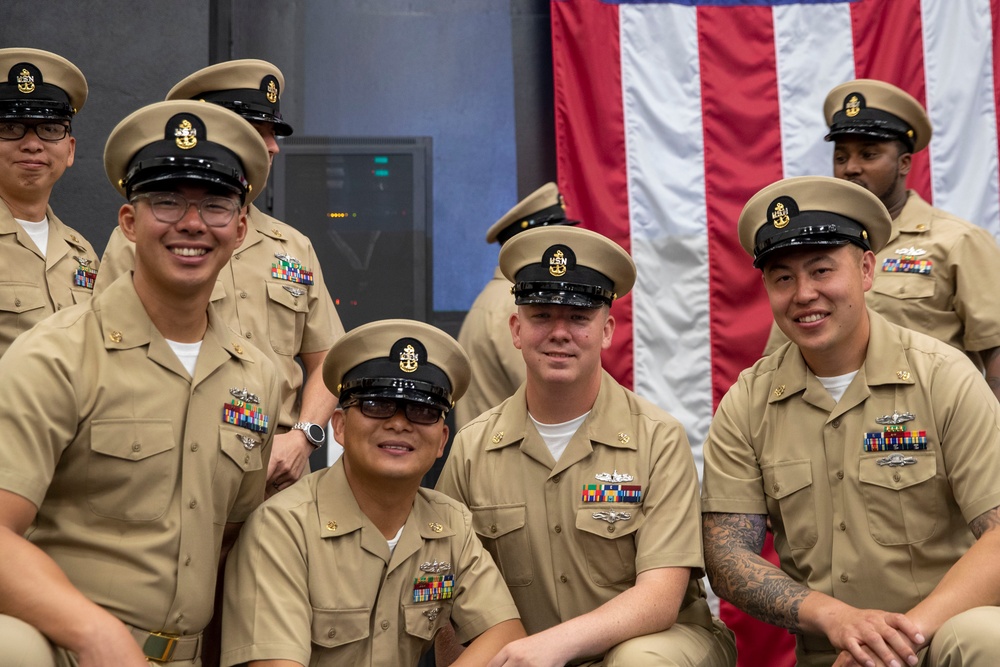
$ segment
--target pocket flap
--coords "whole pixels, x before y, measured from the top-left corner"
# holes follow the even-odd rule
[[[470,507],[472,514],[472,522],[475,532],[484,538],[495,539],[513,531],[524,527],[526,520],[526,508],[524,504],[517,505]]]
[[[644,520],[645,516],[641,510],[641,505],[620,504],[609,507],[603,504],[599,505],[590,506],[578,510],[576,518],[576,528],[589,534],[607,539],[613,539],[634,533]]]
[[[269,282],[267,284],[268,296],[271,301],[278,303],[296,312],[307,312],[308,308],[308,287],[294,283],[279,283]],[[292,291],[301,292],[297,297]]]
[[[117,458],[138,461],[172,449],[175,445],[172,424],[169,420],[123,420],[96,420],[92,423],[91,446],[92,451]]]
[[[369,633],[369,619],[371,612],[370,608],[340,610],[322,609],[312,608],[312,642],[320,646],[328,648],[336,647],[366,638]]]
[[[229,425],[219,425],[220,446],[223,452],[235,463],[246,472],[262,469],[261,449],[265,438],[262,434],[255,433]]]
[[[41,286],[31,283],[8,283],[0,285],[0,311],[16,313],[21,313],[44,307],[47,300]]]
[[[934,295],[935,287],[934,280],[928,275],[897,273],[887,273],[878,271],[872,289],[874,293],[882,294],[897,299],[909,299],[928,298]]]
[[[429,641],[433,638],[436,632],[444,625],[450,622],[451,614],[451,600],[439,600],[428,602],[402,605],[407,634],[416,637]]]
[[[862,459],[859,474],[859,482],[894,490],[903,489],[926,481],[936,476],[936,458],[934,452],[924,451],[903,451],[894,453],[901,454],[905,457],[912,457],[916,462],[915,464],[900,466],[878,465],[878,460],[887,457],[894,452],[880,452],[867,455]]]
[[[791,494],[801,490],[811,485],[813,481],[811,468],[812,462],[807,460],[784,462],[762,467],[762,472],[765,495],[775,499],[781,499]]]

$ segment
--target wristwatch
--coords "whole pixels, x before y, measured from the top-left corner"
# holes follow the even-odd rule
[[[316,448],[322,447],[325,443],[327,437],[326,430],[320,425],[308,422],[297,422],[290,428],[293,430],[299,430],[303,431],[309,443]]]

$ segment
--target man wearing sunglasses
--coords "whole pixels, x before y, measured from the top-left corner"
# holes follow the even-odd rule
[[[442,627],[453,627],[460,642],[471,641],[462,665],[484,665],[509,641],[524,636],[517,611],[496,566],[473,532],[469,510],[442,494],[420,487],[420,480],[442,454],[449,434],[443,416],[465,392],[470,378],[470,360],[455,340],[435,327],[409,320],[386,320],[360,326],[335,343],[324,364],[323,379],[341,401],[331,420],[337,439],[344,447],[344,455],[330,468],[315,473],[264,503],[251,517],[227,565],[223,619],[223,665],[249,664],[253,667],[271,667],[318,664],[414,667]]]
[[[281,379],[282,407],[269,466],[267,495],[288,487],[308,471],[309,454],[326,443],[326,426],[337,402],[322,382],[321,367],[327,351],[344,332],[310,240],[292,226],[270,217],[253,204],[247,209],[247,236],[220,273],[213,303],[234,330],[262,350],[278,368]],[[215,103],[242,116],[255,128],[266,144],[270,160],[279,152],[278,137],[292,135],[292,127],[281,117],[280,102],[285,91],[283,73],[269,61],[243,59],[220,63],[202,69],[181,80],[168,92],[166,100],[197,100]],[[133,267],[133,245],[116,229],[109,239],[103,258],[102,274],[95,289],[98,293],[117,276]]]
[[[472,511],[474,528],[499,565],[530,636],[504,648],[490,667],[542,665],[723,667],[736,664],[733,635],[711,615],[704,591],[697,474],[686,434],[677,420],[618,384],[601,366],[601,352],[610,346],[616,322],[609,312],[613,300],[629,292],[636,278],[636,267],[627,253],[613,241],[586,229],[555,226],[524,231],[505,243],[498,259],[503,274],[512,282],[516,312],[508,318],[513,343],[522,353],[527,368],[527,380],[509,399],[475,419],[458,433],[437,488],[467,505]],[[440,655],[451,652],[443,636]]]
[[[118,223],[136,248],[135,267],[90,301],[57,312],[18,338],[0,362],[0,426],[4,434],[0,467],[0,664],[56,667],[105,665],[143,667],[151,660],[177,667],[201,666],[202,633],[213,614],[213,595],[220,559],[249,513],[262,501],[268,454],[280,400],[276,370],[263,354],[233,334],[209,303],[218,273],[246,233],[242,206],[260,192],[268,173],[267,149],[255,130],[239,116],[212,105],[186,101],[157,103],[129,115],[110,134],[104,155],[107,177],[127,200],[119,210]]]
[[[0,355],[4,354],[17,336],[51,313],[90,298],[98,266],[98,256],[83,236],[60,221],[49,206],[50,195],[55,184],[75,159],[75,140],[71,133],[71,121],[87,99],[87,83],[80,70],[64,58],[46,51],[24,48],[0,49]]]

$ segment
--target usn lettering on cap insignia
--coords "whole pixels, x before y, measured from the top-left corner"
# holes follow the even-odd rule
[[[610,511],[593,512],[592,517],[596,520],[602,520],[607,522],[613,524],[619,521],[626,521],[631,519],[631,513],[608,510]]]
[[[446,561],[442,562],[436,560],[429,562],[425,562],[419,565],[419,570],[432,574],[442,574],[451,569],[451,563]]]
[[[784,205],[779,200],[775,205],[771,213],[771,217],[774,227],[779,229],[783,228],[789,224],[790,218]]]
[[[188,119],[184,119],[174,131],[175,141],[176,145],[183,150],[187,150],[195,147],[198,143],[197,134],[197,130]]]
[[[846,115],[851,118],[855,117],[860,113],[861,107],[861,100],[858,94],[851,94],[845,101],[844,110]]]
[[[878,459],[876,463],[880,466],[899,467],[916,464],[917,460],[911,456],[907,456],[897,453],[895,453],[888,456]]]
[[[23,68],[16,78],[18,91],[24,94],[30,94],[34,92],[36,88],[34,78],[28,69]]]
[[[419,356],[418,354],[412,345],[406,345],[404,349],[399,353],[399,368],[403,371],[409,373],[416,371],[419,363]]]
[[[562,250],[556,250],[549,259],[549,273],[555,277],[561,277],[565,275],[567,271],[567,260]]]
[[[895,411],[890,415],[884,415],[876,418],[876,423],[884,426],[884,430],[880,432],[870,432],[865,434],[863,446],[866,452],[927,450],[927,436],[925,430],[906,430],[904,424],[914,419],[914,414],[905,411],[901,413]],[[887,465],[880,462],[879,465]],[[915,459],[912,463],[916,463]]]
[[[278,263],[272,263],[271,273],[273,278],[306,285],[312,285],[314,282],[313,272],[305,267],[295,258],[283,253],[275,253],[274,257],[278,259]]]
[[[266,97],[269,102],[273,104],[278,101],[278,89],[275,81],[272,79],[268,81],[266,92]]]
[[[79,264],[75,271],[74,278],[74,286],[83,287],[93,290],[97,272],[91,266],[92,260],[88,258],[83,258],[74,256],[74,260]]]
[[[419,578],[414,578],[413,599],[414,603],[450,599],[453,597],[454,575],[449,573],[448,575],[438,576],[433,575]]]
[[[900,256],[897,258],[887,258],[883,261],[882,272],[912,273],[923,275],[927,275],[931,273],[933,266],[933,260],[922,258],[927,251],[923,249],[913,247],[896,249],[894,253]]]
[[[229,390],[233,398],[230,403],[224,404],[223,417],[224,422],[261,433],[267,433],[268,425],[268,417],[259,406],[259,397],[245,389],[233,388]]]

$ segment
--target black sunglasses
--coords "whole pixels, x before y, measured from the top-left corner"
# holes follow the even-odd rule
[[[359,407],[362,414],[372,419],[388,419],[395,415],[401,404],[402,405],[406,419],[413,423],[427,425],[437,423],[441,418],[444,410],[439,407],[410,401],[387,398],[353,398],[341,403],[341,408]]]

